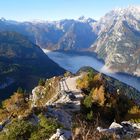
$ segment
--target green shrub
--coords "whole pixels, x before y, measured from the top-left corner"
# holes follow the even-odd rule
[[[86,108],[91,108],[92,106],[92,97],[90,96],[86,96],[86,98],[84,100],[83,104],[84,104]]]
[[[87,119],[91,121],[91,119],[92,121],[94,116],[93,115],[93,111],[89,111],[91,112],[87,114]]]
[[[50,138],[51,135],[55,133],[57,128],[60,128],[60,126],[56,120],[52,118],[47,118],[42,114],[41,114],[38,116],[40,121],[39,120],[38,128],[31,134],[31,138],[28,140],[43,140],[49,138]]]
[[[14,121],[8,124],[5,128],[6,131],[1,132],[0,135],[0,140],[18,140],[16,139],[23,140],[28,139],[30,137],[32,130],[33,132],[33,128],[32,124],[27,121],[21,120],[14,120]]]
[[[45,79],[40,79],[38,83],[39,86],[44,86],[46,81]]]

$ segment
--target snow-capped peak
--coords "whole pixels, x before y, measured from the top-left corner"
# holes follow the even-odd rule
[[[114,13],[116,16],[125,16],[128,15],[126,16],[131,15],[135,17],[135,18],[140,19],[140,6],[129,6],[126,8],[116,8],[110,12]]]
[[[91,18],[87,18],[83,16],[82,16],[78,18],[78,21],[86,23],[91,23],[95,22],[95,20]]]
[[[1,17],[0,20],[1,21],[5,22],[7,20],[3,17]]]
[[[116,21],[119,25],[124,21],[126,21],[129,25],[137,30],[140,30],[138,25],[137,21],[140,21],[140,6],[127,6],[129,7],[121,8],[116,8],[106,14],[96,23],[95,24],[93,28],[94,31],[99,34],[101,32],[105,30],[107,30],[116,24]]]
[[[132,11],[135,12],[133,11],[138,12],[139,11],[140,13],[140,6],[129,6],[125,8],[115,8],[114,11],[121,12]]]
[[[83,21],[85,21],[87,19],[83,16],[82,16],[78,18],[78,20]]]

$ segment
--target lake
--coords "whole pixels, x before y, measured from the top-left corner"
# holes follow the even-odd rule
[[[88,66],[92,67],[96,70],[107,75],[117,79],[128,85],[129,85],[135,88],[140,91],[140,80],[136,77],[131,76],[129,75],[116,73],[112,73],[107,67],[105,67],[103,62],[99,60],[94,56],[88,55],[89,54],[72,53],[52,51],[43,50],[48,56],[48,57],[54,61],[62,67],[69,71],[73,73],[76,73],[80,68],[84,66]]]

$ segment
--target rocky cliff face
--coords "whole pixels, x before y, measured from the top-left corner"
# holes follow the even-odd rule
[[[139,53],[140,47],[140,8],[138,7],[129,7],[125,9],[116,9],[108,13],[95,24],[94,27],[95,32],[99,35],[95,43],[92,44],[91,50],[97,53],[99,57],[105,61],[105,64],[116,71],[120,72],[124,72],[132,74],[140,75],[140,67],[139,63],[140,59]]]

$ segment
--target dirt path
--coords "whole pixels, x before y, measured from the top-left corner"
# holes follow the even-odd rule
[[[82,100],[83,96],[80,90],[76,88],[76,80],[81,77],[80,76],[77,76],[73,77],[68,77],[64,78],[64,76],[60,81],[59,86],[59,90],[60,90],[46,105],[50,108],[48,108],[50,113],[52,116],[56,116],[61,123],[66,127],[70,129],[71,129],[72,119],[72,114],[80,110],[81,98]]]
[[[71,91],[73,93],[77,100],[76,104],[78,104],[80,105],[81,98],[83,98],[83,97],[82,93],[80,89],[77,89],[76,84],[77,79],[78,79],[82,76],[77,76],[73,77],[72,78],[70,77],[66,78],[65,80],[67,87],[68,85],[69,91]],[[80,103],[78,103],[78,102],[79,102]]]

